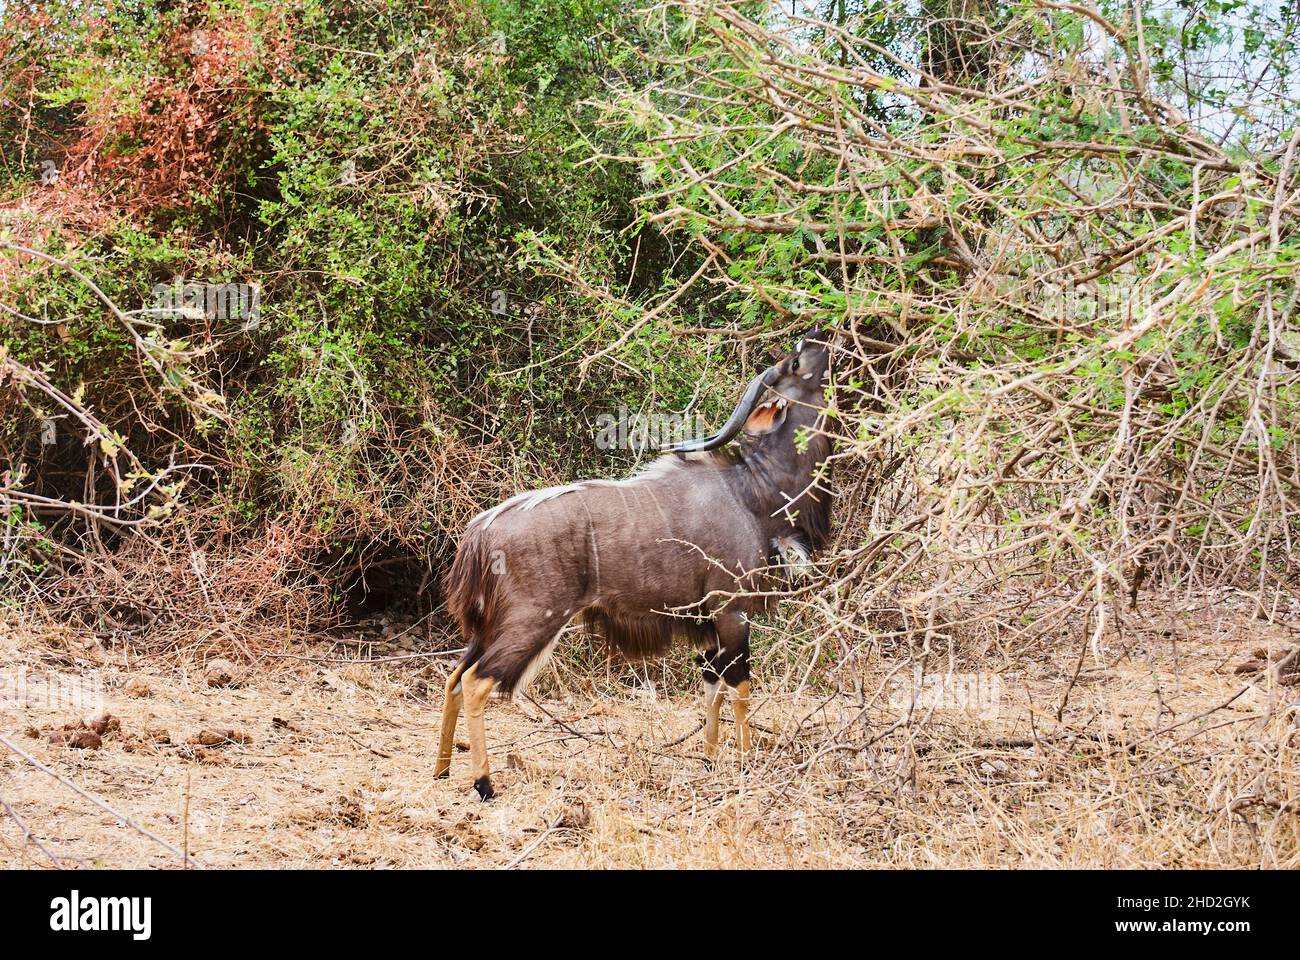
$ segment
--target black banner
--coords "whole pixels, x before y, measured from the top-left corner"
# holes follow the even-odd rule
[[[48,871],[0,873],[0,909],[9,936],[148,949],[152,945],[339,947],[374,944],[376,937],[419,936],[451,926],[456,941],[485,934],[493,944],[577,932],[577,921],[645,929],[647,937],[660,925],[678,935],[681,925],[724,936],[807,936],[864,947],[877,930],[881,937],[915,936],[917,945],[987,948],[991,937],[1022,943],[1086,945],[1100,941],[1184,944],[1194,939],[1225,948],[1261,933],[1277,936],[1288,929],[1286,907],[1295,904],[1294,874],[1229,872],[779,873],[597,873],[185,871],[163,872]],[[583,930],[581,943],[591,948],[597,929]]]

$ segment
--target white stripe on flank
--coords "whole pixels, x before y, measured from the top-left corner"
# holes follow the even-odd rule
[[[676,456],[669,455],[655,459],[630,477],[619,480],[592,480],[520,493],[477,515],[470,523],[471,527],[481,522],[483,529],[487,529],[504,510],[515,508],[530,511],[539,505],[572,492],[592,487],[632,485],[662,477],[685,466]]]

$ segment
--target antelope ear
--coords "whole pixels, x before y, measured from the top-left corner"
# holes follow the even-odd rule
[[[781,426],[786,416],[786,404],[770,401],[758,406],[746,420],[745,429],[746,433],[752,436],[764,435],[773,431]]]

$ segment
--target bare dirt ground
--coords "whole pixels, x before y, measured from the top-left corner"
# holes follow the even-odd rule
[[[0,733],[29,758],[0,747],[0,864],[11,867],[180,867],[179,848],[205,867],[960,867],[1300,866],[1300,772],[1297,768],[1299,689],[1268,671],[1235,673],[1242,662],[1275,660],[1293,647],[1295,633],[1253,617],[1249,603],[1224,596],[1193,609],[1152,606],[1090,650],[1072,639],[1056,648],[985,654],[977,669],[998,678],[996,716],[987,704],[917,712],[906,726],[904,706],[810,687],[758,691],[756,756],[743,769],[729,750],[715,769],[700,755],[698,698],[653,696],[645,687],[593,684],[562,663],[531,704],[492,703],[487,720],[498,798],[484,805],[470,790],[467,753],[457,753],[449,781],[430,779],[445,658],[365,664],[269,659],[230,670],[176,656],[135,659],[71,628],[38,628],[16,615],[0,621],[0,659],[10,683],[0,703]],[[93,717],[64,703],[33,702],[54,683],[64,694],[89,678],[105,693],[103,706],[121,725],[105,731],[99,749],[70,747],[64,725]],[[863,691],[888,683],[898,652],[883,651],[862,665]],[[321,643],[293,647],[299,655],[346,658],[358,648]],[[14,695],[16,677],[24,678],[26,698]]]

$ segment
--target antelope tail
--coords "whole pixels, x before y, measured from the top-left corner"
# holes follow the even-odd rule
[[[462,539],[453,562],[444,580],[444,593],[448,610],[456,622],[468,646],[460,664],[465,668],[478,662],[492,644],[505,612],[506,591],[502,589],[503,561],[490,549],[486,533],[477,524],[468,530]]]

